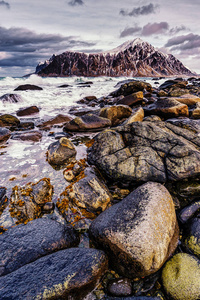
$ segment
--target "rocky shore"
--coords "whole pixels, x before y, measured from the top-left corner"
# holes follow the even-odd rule
[[[29,299],[112,300],[122,299],[133,300],[196,300],[200,299],[200,113],[200,78],[191,77],[187,79],[180,78],[167,80],[156,88],[144,81],[136,80],[128,80],[118,84],[118,88],[106,96],[98,98],[94,95],[78,99],[79,108],[71,108],[68,114],[59,115],[37,124],[31,118],[25,122],[20,121],[22,116],[32,116],[40,110],[37,106],[25,107],[14,114],[0,114],[0,147],[5,148],[12,139],[40,143],[44,133],[52,134],[53,127],[58,126],[63,129],[46,149],[46,163],[62,175],[65,185],[60,185],[58,198],[53,197],[55,188],[51,178],[41,178],[36,182],[27,182],[24,186],[15,185],[9,194],[6,186],[0,186],[0,300]],[[2,102],[15,102],[20,100],[20,94],[6,94],[0,98]],[[87,148],[87,157],[76,158],[80,143],[84,143]],[[39,86],[23,85],[14,90],[42,90]],[[87,133],[87,140],[79,140],[80,133]],[[88,86],[93,82],[84,82]]]

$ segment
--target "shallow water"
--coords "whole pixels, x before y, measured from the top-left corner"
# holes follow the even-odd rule
[[[27,118],[19,117],[21,121],[29,120],[37,124],[44,120],[48,120],[53,117],[59,114],[67,114],[69,110],[72,106],[81,106],[76,104],[77,101],[86,96],[95,96],[98,98],[107,95],[116,89],[116,85],[121,81],[128,79],[124,77],[118,78],[101,77],[91,78],[76,77],[64,78],[42,78],[32,74],[29,78],[1,78],[0,83],[1,96],[7,93],[13,93],[22,96],[22,101],[18,103],[4,103],[0,102],[0,114],[8,113],[14,115],[19,109],[35,105],[39,107],[40,111],[39,113]],[[4,146],[0,148],[0,186],[6,187],[8,196],[15,185],[22,186],[29,182],[36,182],[42,178],[46,177],[51,179],[51,183],[54,187],[54,201],[65,188],[67,184],[63,177],[62,170],[56,171],[50,166],[46,160],[46,152],[50,143],[55,141],[54,136],[48,136],[49,132],[42,131],[43,136],[40,142],[36,142],[38,143],[16,140],[10,138]],[[23,84],[36,84],[44,89],[40,91],[14,91],[15,88]],[[86,157],[86,146],[80,143],[77,147],[77,159]],[[94,82],[88,88],[77,84],[89,81]],[[145,80],[156,86],[155,81],[150,78],[140,79]],[[54,128],[50,131],[57,132],[61,132],[63,128]],[[66,88],[58,88],[65,83],[71,85]],[[159,80],[160,84],[166,80]],[[82,137],[86,134],[77,134]]]

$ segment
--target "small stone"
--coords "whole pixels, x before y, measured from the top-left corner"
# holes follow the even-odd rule
[[[7,141],[10,137],[11,135],[11,133],[9,129],[2,127],[0,127],[0,143]]]
[[[190,205],[186,207],[183,208],[178,215],[179,220],[184,224],[185,223],[191,218],[195,215],[200,208],[200,201],[196,201],[194,202]]]
[[[107,290],[110,295],[115,296],[121,297],[122,296],[130,296],[132,293],[132,284],[131,280],[127,279],[113,279],[115,280],[110,280],[110,282],[108,282]]]
[[[15,91],[22,90],[20,91],[33,90],[44,90],[40,87],[35,85],[28,84],[24,84],[26,85],[21,85],[16,88],[15,87]]]

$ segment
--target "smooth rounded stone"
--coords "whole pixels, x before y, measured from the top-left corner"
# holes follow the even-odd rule
[[[22,101],[22,97],[20,95],[14,94],[6,94],[0,97],[0,101],[4,103],[17,103]]]
[[[200,102],[196,103],[195,107],[192,112],[191,117],[195,119],[200,119],[200,103],[198,103]]]
[[[14,89],[14,91],[19,91],[34,90],[44,90],[40,87],[35,85],[29,84],[23,84],[25,85],[21,85]]]
[[[123,122],[123,125],[132,124],[130,123],[137,122],[142,122],[144,118],[144,110],[140,107],[138,108],[136,108],[132,110],[132,114],[128,119]]]
[[[68,84],[64,84],[57,87],[62,88],[67,88],[72,86]]]
[[[200,258],[200,218],[194,218],[187,222],[187,224],[185,230],[183,231],[182,242],[187,252],[191,253]]]
[[[115,296],[130,296],[132,293],[132,283],[130,279],[122,278],[120,279],[109,280],[111,281],[109,283],[108,281],[107,290],[107,291],[110,295]]]
[[[199,209],[200,211],[200,200],[198,201],[196,201],[191,204],[190,205],[185,207],[180,211],[178,215],[178,219],[184,224],[185,223],[195,215],[198,211]]]
[[[148,83],[140,81],[135,80],[121,85],[121,87],[117,90],[111,93],[111,97],[112,96],[116,97],[122,95],[126,96],[136,92],[143,91],[145,90],[151,93],[153,90],[152,86]]]
[[[32,131],[28,132],[24,132],[19,134],[14,134],[12,137],[12,139],[15,139],[24,141],[28,141],[39,142],[41,140],[42,136],[42,134],[38,131]]]
[[[142,122],[135,122],[127,125],[116,127],[116,130],[107,130],[94,137],[94,143],[88,150],[88,163],[95,165],[110,181],[116,181],[121,184],[123,183],[130,184],[138,182],[152,181],[163,182],[170,180],[179,180],[196,176],[200,174],[200,139],[198,135],[190,131],[171,124],[167,122],[150,122],[144,121]]]
[[[162,117],[166,119],[180,116],[189,116],[188,106],[185,104],[183,104],[174,99],[168,98],[159,98],[157,101],[150,105],[143,108],[145,112],[146,115],[150,115],[154,114]]]
[[[23,187],[15,186],[13,189],[10,200],[10,210],[11,216],[17,218],[20,223],[28,220],[32,220],[37,218],[41,216],[43,207],[47,202],[51,202],[52,198],[53,191],[53,187],[50,183],[50,179],[45,178],[35,183],[28,183]]]
[[[37,126],[42,129],[50,129],[52,126],[57,125],[61,125],[65,124],[65,123],[70,121],[72,118],[69,116],[60,114],[55,117],[38,125]]]
[[[148,182],[135,190],[120,202],[107,209],[96,218],[92,223],[89,229],[90,237],[97,247],[106,251],[109,257],[111,265],[118,273],[125,277],[132,278],[144,277],[154,273],[161,268],[164,263],[175,250],[178,243],[178,228],[173,200],[171,196],[165,187],[158,183]]]
[[[173,97],[173,99],[179,102],[187,105],[190,106],[200,102],[200,98],[197,96],[190,94],[185,94],[179,97]]]
[[[107,259],[103,251],[95,250],[97,249],[81,248],[69,248],[71,249],[62,250],[38,259],[36,261],[24,266],[12,273],[1,277],[0,280],[0,299],[8,300],[49,299],[83,299],[95,286],[107,268]]]
[[[162,279],[163,285],[167,294],[173,299],[178,300],[196,300],[200,299],[200,260],[191,255],[184,253],[178,253],[171,259],[167,262],[163,269],[162,274]]]
[[[10,137],[11,135],[11,133],[9,129],[2,127],[0,127],[0,143],[7,141]]]
[[[39,112],[39,108],[36,106],[32,106],[22,109],[18,110],[16,114],[18,115],[16,116],[27,116],[35,114]]]
[[[90,131],[102,129],[106,127],[110,127],[111,125],[111,121],[108,119],[107,118],[103,118],[94,114],[90,113],[91,114],[87,114],[80,117],[77,117],[71,121],[65,124],[63,130],[67,132],[68,131],[79,131],[77,132],[86,131]]]
[[[96,96],[85,96],[84,98],[86,101],[90,101],[97,100]]]
[[[110,205],[112,197],[104,181],[99,175],[97,171],[94,167],[89,167],[80,173],[80,174],[70,186],[66,187],[65,191],[60,195],[60,199],[57,203],[57,207],[66,220],[68,222],[72,224],[77,228],[88,228],[91,222],[86,219],[93,219],[103,211],[107,209]]]
[[[7,128],[15,127],[19,126],[20,122],[20,120],[14,116],[9,114],[4,114],[0,116],[0,127],[9,127]]]
[[[121,119],[127,118],[131,116],[132,112],[132,110],[129,106],[125,105],[114,105],[116,106],[106,107],[101,109],[100,112],[100,117],[106,118],[110,120],[113,126],[119,123]]]
[[[1,254],[0,263],[0,276],[5,275],[14,271],[29,263],[34,261],[40,257],[65,248],[73,247],[79,244],[79,238],[77,234],[71,225],[64,225],[57,222],[53,220],[45,218],[46,219],[37,219],[27,223],[27,225],[22,224],[10,229],[0,236],[0,250]]]
[[[76,154],[77,153],[73,144],[70,140],[64,137],[62,137],[57,141],[49,145],[47,153],[47,159],[50,165],[63,165],[70,162],[71,161],[75,158]]]
[[[141,102],[142,102],[143,98],[143,92],[141,91],[137,92],[136,92],[124,97],[124,98],[121,99],[117,101],[118,106],[119,104],[131,106],[135,105]]]
[[[168,89],[172,87],[181,88],[185,88],[188,83],[188,82],[184,80],[180,80],[174,79],[176,80],[168,80],[164,82],[164,83],[159,86],[159,90],[166,89]]]

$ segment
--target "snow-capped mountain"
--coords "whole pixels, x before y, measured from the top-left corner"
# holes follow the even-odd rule
[[[137,39],[123,43],[123,44],[112,50],[99,53],[89,54],[78,52],[67,51],[59,55],[53,55],[49,60],[39,64],[36,69],[36,73],[41,76],[73,76],[71,75],[92,77],[97,76],[158,76],[181,75],[193,75],[193,73],[188,69],[177,59],[171,54],[167,55],[162,52],[155,49],[152,45],[137,38]]]

